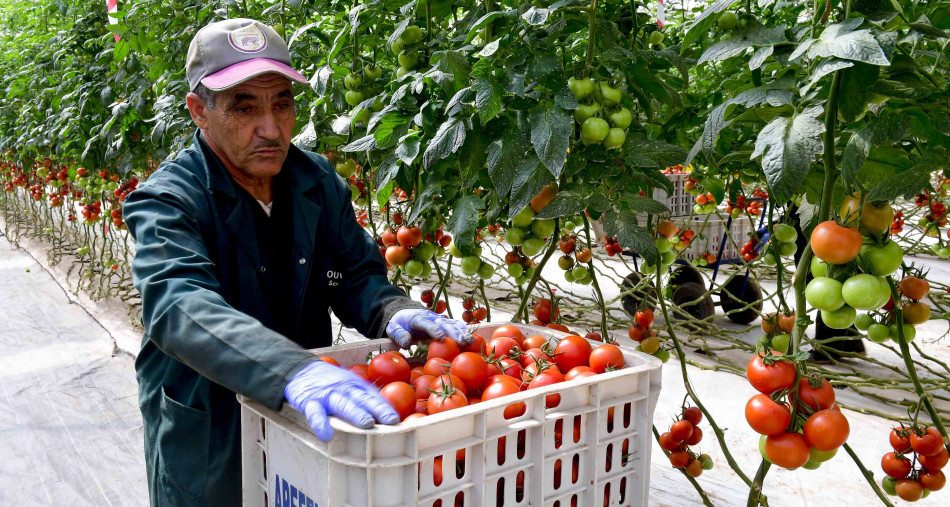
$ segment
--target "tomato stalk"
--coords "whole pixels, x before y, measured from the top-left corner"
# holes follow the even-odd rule
[[[588,268],[595,291],[597,300],[601,313],[601,333],[604,340],[610,343],[607,321],[607,313],[606,304],[596,275],[596,271],[593,262],[593,257],[588,264]],[[585,232],[588,248],[593,252],[593,246],[589,220],[585,213],[581,213],[584,224]]]
[[[867,481],[871,486],[876,495],[880,498],[884,505],[889,507],[893,507],[893,505],[881,490],[874,478],[873,473],[868,470],[857,456],[849,445],[846,443],[842,446],[851,457]]]
[[[598,0],[591,0],[590,8],[588,12],[589,20],[588,45],[587,45],[584,75],[587,76],[592,65],[596,47],[596,39],[595,35],[596,25],[596,12],[598,4]]]
[[[550,244],[547,250],[541,260],[536,266],[535,272],[528,284],[522,297],[520,305],[514,316],[513,321],[515,322],[519,321],[528,322],[527,305],[529,299],[538,281],[541,277],[542,271],[544,266],[558,248],[558,240],[560,228],[559,220],[556,220],[555,227]]]
[[[763,458],[755,476],[754,481],[750,488],[750,492],[747,502],[747,507],[754,507],[760,504],[764,498],[762,495],[762,488],[764,479],[771,465],[772,464]]]
[[[482,299],[484,303],[484,307],[486,310],[486,321],[491,321],[491,310],[489,302],[484,289],[484,279],[479,278],[479,289]]]

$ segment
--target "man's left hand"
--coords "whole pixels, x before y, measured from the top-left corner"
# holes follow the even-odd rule
[[[460,321],[443,317],[431,311],[422,309],[405,309],[397,312],[386,326],[386,331],[389,337],[401,347],[408,348],[413,338],[429,338],[439,340],[448,337],[461,344],[467,344],[472,342],[473,337],[466,324]]]

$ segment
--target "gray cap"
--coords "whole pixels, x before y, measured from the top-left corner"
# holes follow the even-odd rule
[[[220,91],[228,89],[260,75],[275,72],[299,83],[306,83],[307,79],[291,67],[290,53],[284,39],[271,27],[251,19],[238,18],[225,20],[209,24],[200,29],[191,42],[188,50],[186,62],[186,76],[191,90],[195,89],[200,82],[213,91]]]

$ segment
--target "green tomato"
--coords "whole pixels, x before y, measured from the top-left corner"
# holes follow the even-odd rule
[[[698,204],[694,204],[692,208],[694,214],[696,215],[700,215],[705,214],[703,206],[701,206]]]
[[[523,243],[524,239],[524,232],[521,228],[514,227],[507,230],[505,236],[505,241],[513,246],[519,246]]]
[[[420,261],[427,261],[431,259],[435,254],[436,249],[432,242],[424,241],[411,250],[414,258]]]
[[[399,35],[398,40],[405,45],[409,45],[417,43],[421,40],[423,35],[422,30],[419,26],[411,25],[405,28],[403,32]]]
[[[889,239],[884,245],[878,246],[867,244],[861,247],[860,258],[863,262],[865,272],[878,276],[887,276],[897,271],[900,267],[903,260],[903,249],[895,242]]]
[[[485,280],[489,279],[493,276],[495,272],[495,268],[490,264],[486,263],[482,263],[478,270],[478,275],[481,279]]]
[[[882,298],[883,290],[878,278],[873,275],[865,274],[859,274],[851,277],[844,282],[841,289],[841,294],[846,304],[857,309],[866,310],[872,310],[880,307],[878,304]]]
[[[823,262],[821,259],[816,256],[813,256],[810,267],[812,275],[816,278],[823,277],[827,277],[827,263]]]
[[[352,117],[352,122],[355,124],[366,124],[370,117],[370,111],[367,109],[360,109],[358,113],[354,114]]]
[[[408,52],[404,50],[399,53],[398,60],[400,66],[409,69],[413,69],[417,65],[419,56],[417,52],[414,51]]]
[[[760,453],[763,459],[768,462],[772,463],[768,456],[766,452],[765,445],[767,436],[766,438],[765,434],[760,436],[759,447]]]
[[[481,265],[481,259],[477,257],[473,256],[464,257],[461,261],[461,268],[464,275],[469,276],[474,276],[478,271]]]
[[[600,93],[604,106],[609,107],[617,104],[621,101],[622,93],[618,88],[614,88],[605,83],[600,83]]]
[[[660,237],[654,241],[657,251],[662,254],[670,250],[672,246],[671,242],[666,238]]]
[[[590,78],[578,79],[572,77],[568,79],[568,86],[578,101],[582,100],[591,95],[594,89],[594,83]]]
[[[825,324],[829,327],[835,329],[845,329],[851,326],[854,322],[856,315],[856,310],[850,306],[846,305],[834,311],[828,312],[824,311],[820,311],[821,317]]]
[[[806,301],[814,307],[828,312],[832,312],[844,306],[845,301],[842,295],[842,284],[834,279],[821,277],[823,278],[815,278],[808,283],[805,290]]]
[[[916,336],[916,330],[914,326],[906,323],[902,325],[902,329],[905,341],[908,343],[912,342]],[[900,340],[898,335],[899,329],[896,323],[888,326],[890,338],[897,343]]]
[[[888,340],[890,335],[888,326],[879,323],[871,324],[867,330],[868,339],[876,343],[883,343]]]
[[[544,246],[544,241],[539,238],[532,237],[524,241],[522,245],[522,250],[524,254],[530,257],[535,256],[540,253]]]
[[[562,229],[566,231],[567,232],[571,232],[577,227],[575,223],[570,220],[566,220],[562,225]]]
[[[395,78],[397,79],[402,77],[411,72],[412,72],[411,69],[407,69],[403,67],[398,67],[396,70],[395,74]]]
[[[607,122],[600,118],[592,117],[587,119],[586,119],[582,125],[581,140],[586,145],[601,143],[608,135],[610,128]]]
[[[776,224],[774,227],[773,235],[778,241],[786,243],[794,243],[797,239],[797,232],[794,227],[787,224]]]
[[[811,451],[809,461],[820,463],[826,462],[833,458],[838,452],[838,448],[834,449],[830,451],[822,451],[813,448]]]
[[[781,257],[789,257],[794,256],[797,251],[797,245],[793,242],[780,242],[778,245],[778,252]]]
[[[765,254],[762,255],[762,259],[763,263],[769,266],[775,266],[778,262],[772,250],[768,250]]]
[[[881,482],[881,486],[884,492],[892,496],[896,496],[896,479],[885,475]],[[896,19],[900,19],[899,15]]]
[[[417,260],[409,260],[403,267],[404,272],[413,277],[421,275],[423,268],[422,263]]]
[[[421,278],[428,278],[432,271],[432,266],[427,262],[422,262],[422,266],[423,268],[422,273],[418,276]]]
[[[520,286],[525,284],[527,282],[528,278],[529,277],[523,276],[519,276],[521,277],[516,277],[514,281],[516,285]]]
[[[571,283],[575,281],[572,271],[569,270],[564,272],[564,277],[566,282]]]
[[[670,358],[670,352],[668,349],[664,349],[660,348],[653,355],[664,363],[668,362]],[[712,467],[712,463],[710,459],[710,470]],[[705,470],[705,462],[703,465]]]
[[[590,104],[581,104],[574,112],[574,118],[579,124],[583,125],[587,119],[591,118],[601,110],[601,105],[595,101]]]
[[[632,122],[632,114],[630,110],[624,107],[621,107],[608,114],[608,118],[613,126],[620,129],[626,129]]]
[[[345,101],[351,106],[355,106],[362,102],[364,98],[363,93],[358,91],[352,90],[348,90],[345,94]]]
[[[531,267],[527,268],[525,272],[525,276],[530,279],[530,278],[534,277],[534,276],[536,272],[536,266],[532,265]]]
[[[510,276],[517,278],[523,275],[524,271],[523,266],[519,263],[514,263],[507,266],[507,271]]]
[[[944,247],[937,250],[936,255],[941,259],[946,259],[950,258],[950,248],[946,247]]]
[[[350,177],[356,172],[357,168],[355,162],[351,159],[341,162],[335,163],[335,170],[339,175],[345,179]]]
[[[360,194],[359,188],[354,185],[349,185],[349,187],[351,191],[351,195],[350,200],[355,200]]]
[[[819,468],[821,464],[821,463],[810,460],[809,460],[801,467],[807,470],[814,470]]]
[[[644,274],[652,274],[656,273],[657,269],[657,266],[652,264],[644,263],[641,267],[640,271]]]
[[[578,264],[571,271],[573,277],[577,280],[581,280],[589,276],[589,272],[588,268],[582,265]]]
[[[556,226],[556,221],[553,219],[536,219],[532,221],[531,228],[532,233],[538,238],[547,238],[553,234]]]
[[[674,263],[676,259],[676,252],[672,250],[665,251],[661,255],[661,261],[663,264],[670,265]]]
[[[580,279],[575,279],[575,282],[584,285],[589,285],[592,281],[591,277],[587,275],[587,277]]]
[[[733,30],[736,26],[738,22],[738,18],[736,14],[731,11],[727,11],[720,15],[717,21],[718,26],[721,31],[729,32]]]
[[[783,334],[778,334],[772,337],[772,348],[783,353],[788,350],[788,346],[790,341],[790,335],[786,333],[781,333]]]
[[[855,327],[859,330],[863,331],[867,331],[870,326],[874,324],[874,319],[868,314],[864,313],[857,316],[854,323]]]
[[[454,242],[455,241],[452,241],[449,246],[448,250],[451,256],[457,258],[462,258],[464,255]]]
[[[574,258],[568,255],[565,255],[558,259],[558,265],[561,269],[566,271],[571,269],[575,263]]]
[[[626,136],[625,131],[620,128],[614,127],[609,129],[607,136],[603,141],[603,144],[606,149],[612,149],[619,148],[625,142]]]
[[[533,219],[536,214],[533,209],[529,206],[527,206],[513,217],[512,220],[514,226],[522,229],[526,229],[531,227]]]
[[[356,199],[355,203],[359,206],[364,206],[368,204],[368,199],[363,197],[360,197]]]
[[[363,68],[363,77],[368,80],[372,81],[378,79],[382,76],[382,69],[377,66],[368,66]]]
[[[659,31],[655,31],[650,34],[649,39],[649,43],[655,45],[659,44],[663,42],[665,37],[663,33]]]
[[[708,454],[703,454],[698,457],[701,462],[702,466],[704,470],[710,470],[714,468],[714,464],[711,458]]]
[[[344,82],[345,87],[349,90],[358,90],[362,83],[362,78],[356,74],[350,73],[345,76]]]

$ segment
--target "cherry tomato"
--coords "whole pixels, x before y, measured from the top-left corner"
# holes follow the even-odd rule
[[[695,478],[698,477],[702,474],[703,470],[702,462],[697,459],[692,459],[686,467],[686,473],[690,476]]]
[[[904,453],[911,450],[910,437],[910,431],[904,428],[895,428],[890,432],[889,439],[890,444],[896,453]]]
[[[514,348],[519,346],[517,341],[510,337],[499,337],[497,338],[493,338],[488,344],[486,348],[485,354],[491,357],[499,358],[508,357],[509,352]]]
[[[635,325],[631,325],[628,330],[628,335],[631,340],[638,342],[642,342],[648,334],[650,330],[646,328]]]
[[[930,456],[918,455],[918,462],[927,469],[932,471],[937,470],[941,470],[948,464],[948,452],[945,447],[941,447],[937,453]]]
[[[592,350],[591,344],[585,339],[579,336],[573,335],[564,338],[559,341],[554,351],[554,361],[562,372],[568,372],[572,369],[579,366],[587,366]]]
[[[774,464],[787,469],[794,469],[802,466],[808,461],[810,454],[810,449],[803,436],[797,433],[790,433],[786,432],[766,437],[764,446],[767,457]]]
[[[702,420],[703,416],[701,409],[697,407],[689,407],[684,410],[683,419],[688,421],[695,426],[699,424]]]
[[[919,501],[923,494],[923,488],[920,483],[911,479],[900,479],[895,485],[895,490],[898,496],[902,499],[909,502]]]
[[[533,348],[524,352],[520,359],[522,366],[526,368],[530,365],[542,359],[553,364],[553,359],[539,348]]]
[[[687,466],[690,462],[690,458],[688,454],[684,451],[676,451],[670,453],[669,458],[671,463],[673,467],[678,468],[683,468]]]
[[[770,365],[765,364],[763,360],[764,355],[761,353],[753,357],[747,365],[747,377],[751,385],[760,392],[766,394],[770,394],[776,390],[785,389],[792,386],[795,382],[796,376],[795,366],[792,364],[783,360],[778,360]],[[781,353],[773,351],[773,355],[782,355]]]
[[[806,442],[810,447],[823,451],[830,451],[836,449],[846,442],[850,432],[849,424],[845,416],[839,411],[829,409],[816,412],[808,418],[803,427],[803,434]]]
[[[799,401],[810,407],[814,411],[831,408],[835,402],[835,393],[829,382],[825,379],[821,378],[821,386],[817,388],[812,387],[809,381],[811,379],[801,378],[799,381],[797,393]],[[788,401],[791,403],[791,394]]]
[[[486,385],[486,389],[493,384],[499,382],[503,382],[508,383],[520,389],[523,383],[519,378],[512,377],[507,375],[497,375],[490,377]]]
[[[862,238],[860,232],[856,229],[842,226],[830,220],[821,223],[816,226],[811,235],[811,245],[815,255],[825,262],[832,264],[845,264],[856,258],[860,252],[862,244]]]
[[[402,382],[409,383],[411,376],[411,368],[403,355],[397,352],[385,352],[376,356],[370,361],[367,374],[377,386],[384,386],[393,382]]]
[[[596,373],[603,373],[610,369],[620,369],[625,365],[625,361],[622,352],[617,346],[610,344],[603,344],[594,349],[591,353],[589,359],[590,366]]]
[[[636,312],[634,319],[635,323],[639,326],[645,328],[649,328],[654,321],[654,314],[653,310],[649,308],[644,309]]]
[[[508,358],[502,358],[500,361],[504,374],[511,377],[521,378],[523,370],[523,368],[519,362],[515,360]]]
[[[504,336],[513,338],[520,343],[525,339],[524,334],[516,326],[512,325],[502,325],[495,329],[492,334],[492,339]]]
[[[562,382],[564,378],[558,373],[548,372],[546,371],[539,374],[529,383],[528,388],[529,390],[546,386]],[[553,394],[546,396],[546,408],[553,408],[560,404],[561,394]]]
[[[473,341],[461,347],[460,350],[462,352],[470,352],[475,353],[480,355],[485,352],[486,343],[484,339],[481,335],[477,333],[472,333]]]
[[[368,382],[373,383],[368,374],[368,365],[364,364],[354,364],[347,369],[352,372],[358,376],[362,378]]]
[[[555,374],[563,379],[563,375],[556,364],[545,361],[538,361],[530,364],[524,368],[522,375],[522,380],[525,382],[529,382],[542,373],[547,372]]]
[[[848,227],[858,226],[858,216],[860,213],[860,226],[863,231],[875,234],[881,234],[888,230],[894,219],[894,210],[888,202],[880,206],[873,204],[869,201],[866,201],[862,209],[860,205],[860,198],[855,196],[847,196],[843,201],[840,208],[840,216],[845,222]],[[859,207],[861,210],[859,214]]]
[[[426,357],[428,361],[434,358],[439,358],[445,360],[444,362],[450,362],[460,353],[460,349],[457,343],[450,338],[446,338],[440,341],[434,340],[429,342],[427,355]]]
[[[894,452],[890,452],[885,454],[882,458],[881,465],[885,474],[895,479],[901,479],[907,477],[910,473],[912,469],[912,464],[910,460]]]
[[[414,384],[417,379],[421,376],[425,374],[423,367],[419,366],[415,366],[410,371],[410,384]]]
[[[928,470],[922,473],[917,477],[922,487],[930,491],[939,491],[946,485],[946,478],[943,472],[939,470]]]
[[[543,323],[546,324],[556,320],[559,316],[559,311],[557,307],[553,307],[553,313],[552,310],[552,301],[546,298],[540,298],[535,304],[533,310],[535,317]]]
[[[506,381],[496,381],[485,388],[482,396],[482,400],[487,401],[520,392],[520,388],[513,383]],[[518,417],[524,414],[527,406],[522,402],[518,402],[505,407],[504,416],[507,419]]]
[[[674,422],[671,426],[670,432],[675,440],[680,441],[685,441],[690,438],[693,431],[693,427],[692,424],[685,420],[679,420]]]
[[[440,393],[444,391],[446,382],[447,382],[454,388],[464,394],[468,392],[463,381],[454,374],[444,374],[435,378],[431,383],[429,389]]]
[[[911,445],[914,451],[923,456],[932,456],[938,454],[943,446],[943,441],[941,436],[935,428],[929,427],[923,434],[919,435],[915,432],[911,432],[910,439]]]
[[[431,394],[428,401],[428,411],[431,416],[452,409],[464,407],[468,405],[467,399],[461,391],[457,391],[449,396],[444,396],[434,393]]]
[[[380,390],[380,394],[393,408],[399,414],[401,421],[407,417],[415,412],[417,396],[414,388],[405,382],[398,381],[387,384]]]
[[[768,395],[762,394],[756,394],[747,403],[745,410],[745,414],[747,421],[752,429],[758,433],[764,435],[774,435],[782,433],[786,430],[791,422],[791,413],[788,407],[775,402]]]
[[[448,371],[451,362],[441,358],[432,358],[427,361],[423,368],[424,374],[433,376],[437,376]]]
[[[683,441],[678,441],[674,438],[670,432],[665,432],[660,435],[659,442],[662,449],[666,450],[671,452],[684,449]]]
[[[428,399],[432,383],[433,383],[437,377],[429,375],[423,375],[414,380],[412,384],[415,390],[418,399]]]
[[[909,299],[914,300],[920,300],[926,297],[930,290],[929,281],[913,276],[906,276],[901,281],[899,285],[900,293]]]
[[[904,321],[905,324],[914,325],[922,324],[930,319],[931,309],[929,305],[923,302],[914,302],[904,304],[902,310]]]
[[[685,443],[691,446],[696,445],[700,443],[703,437],[703,433],[701,428],[694,426],[690,438],[686,439]]]
[[[535,348],[541,348],[547,343],[547,339],[545,337],[538,335],[533,335],[523,340],[522,345],[522,349],[529,350]]]
[[[587,376],[596,375],[596,372],[588,366],[577,366],[569,370],[565,376],[565,380],[568,381],[572,380],[575,378],[585,377]]]
[[[452,362],[451,373],[459,378],[464,382],[468,392],[476,390],[482,387],[485,383],[489,376],[489,371],[487,363],[481,355],[471,352],[461,352]]]

